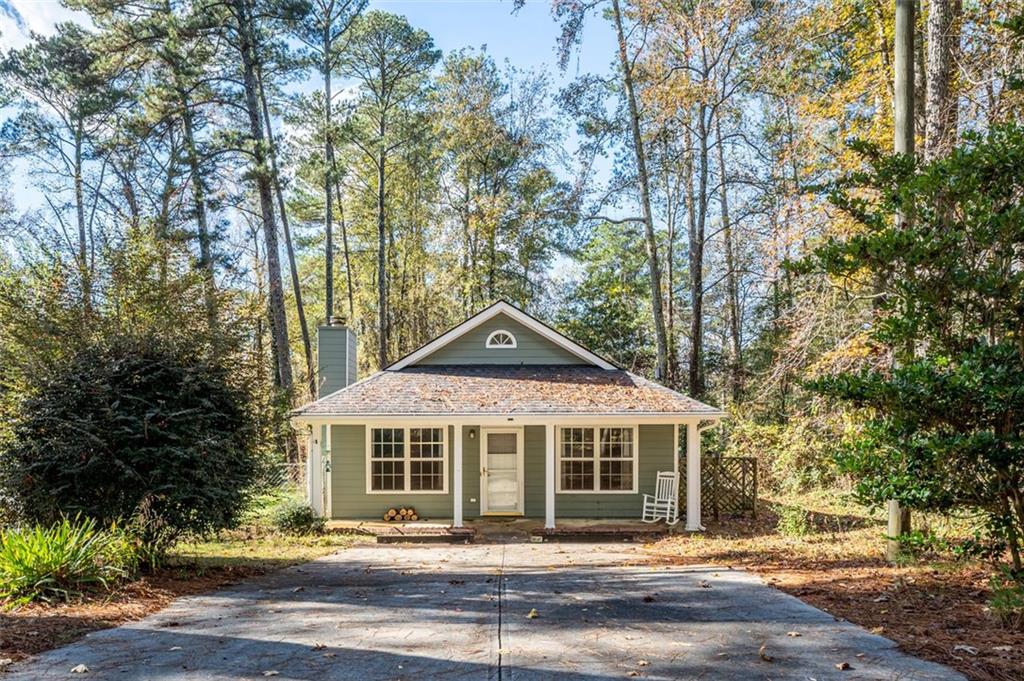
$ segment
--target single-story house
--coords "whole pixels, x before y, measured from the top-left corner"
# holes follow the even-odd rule
[[[356,336],[341,322],[318,328],[319,399],[294,411],[293,421],[309,435],[308,482],[310,501],[317,512],[331,519],[380,519],[388,508],[413,506],[424,518],[449,519],[460,528],[466,519],[492,515],[543,518],[545,526],[553,529],[558,518],[639,519],[643,493],[653,494],[658,471],[680,472],[680,451],[685,447],[686,529],[700,530],[700,430],[723,418],[722,411],[620,368],[507,302],[497,302],[377,373],[356,381]]]

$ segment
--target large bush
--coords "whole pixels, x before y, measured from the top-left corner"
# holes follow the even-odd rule
[[[820,377],[810,386],[823,395],[841,400],[865,418],[859,434],[845,445],[841,465],[857,478],[857,492],[867,503],[895,499],[912,509],[980,515],[987,520],[992,539],[1009,546],[1013,578],[1024,587],[1024,344],[1024,272],[1020,265],[1024,243],[1024,127],[994,127],[985,137],[970,135],[965,145],[946,158],[918,168],[906,157],[886,157],[868,148],[869,169],[836,183],[830,200],[860,222],[861,232],[824,242],[801,268],[824,271],[839,281],[871,281],[879,293],[867,343],[877,360],[871,365]],[[891,217],[897,212],[913,218],[897,222]]]
[[[260,466],[256,420],[251,411],[251,397],[226,360],[207,359],[212,353],[179,337],[173,341],[152,336],[118,336],[83,341],[59,363],[49,364],[49,370],[28,378],[10,437],[3,442],[0,457],[7,459],[8,486],[17,494],[28,518],[48,524],[63,515],[83,514],[105,524],[130,518],[149,546],[166,546],[183,532],[202,533],[232,526],[242,511]]]

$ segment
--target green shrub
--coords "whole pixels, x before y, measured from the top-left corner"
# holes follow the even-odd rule
[[[795,506],[785,506],[780,509],[777,524],[777,529],[780,534],[790,537],[805,537],[812,533],[813,529],[809,514],[802,508]]]
[[[1015,580],[1007,569],[1003,569],[991,579],[992,595],[989,604],[992,612],[1000,621],[1003,626],[1019,631],[1024,631],[1024,588],[1019,581]]]
[[[15,605],[39,600],[44,601],[65,600],[90,588],[105,587],[131,573],[137,564],[134,542],[125,532],[117,528],[101,530],[92,518],[64,519],[50,526],[37,525],[10,529],[0,533],[0,600]]]
[[[315,514],[312,508],[305,501],[291,500],[281,505],[275,512],[273,518],[273,523],[276,529],[286,533],[305,535],[322,533],[325,528],[325,519]]]
[[[33,382],[19,407],[10,439],[0,442],[0,460],[9,460],[8,488],[15,491],[29,520],[47,525],[65,515],[81,514],[96,519],[100,527],[128,521],[141,541],[159,554],[184,533],[203,534],[234,526],[243,511],[263,461],[253,398],[236,366],[229,361],[211,359],[210,353],[186,340],[127,335],[104,339],[85,339],[64,360],[29,378]]]

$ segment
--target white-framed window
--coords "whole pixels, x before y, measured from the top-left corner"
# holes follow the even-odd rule
[[[489,349],[513,349],[517,347],[517,342],[515,337],[511,332],[504,330],[494,330],[486,339],[485,347]]]
[[[637,493],[637,430],[635,426],[567,426],[558,428],[557,454],[558,458],[558,493]]]
[[[447,469],[447,427],[368,426],[366,436],[366,493],[373,494],[414,493],[419,494],[440,494],[448,492]]]

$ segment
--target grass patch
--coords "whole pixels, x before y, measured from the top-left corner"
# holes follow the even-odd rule
[[[250,531],[221,532],[214,538],[181,542],[169,553],[167,567],[180,567],[191,566],[203,570],[213,568],[238,567],[270,569],[310,561],[348,547],[360,539],[354,535],[339,534],[307,535],[300,536],[274,533],[255,534]]]

